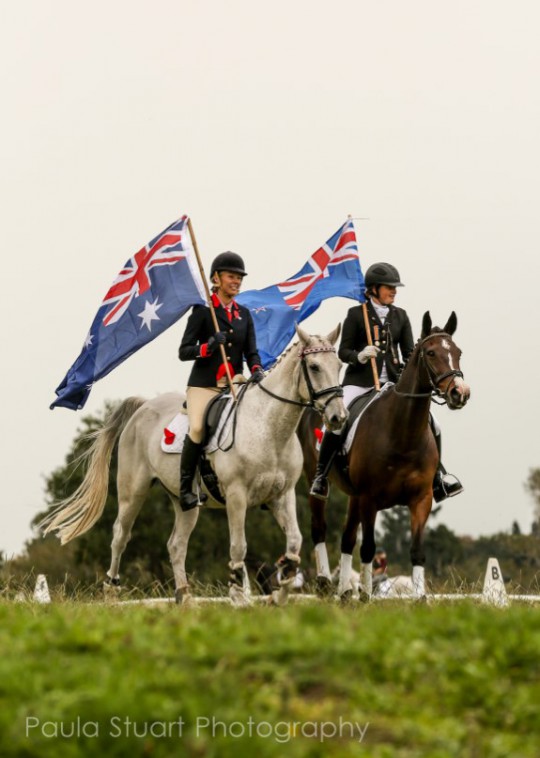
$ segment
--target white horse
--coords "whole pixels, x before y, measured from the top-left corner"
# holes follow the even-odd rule
[[[286,535],[286,551],[281,565],[282,585],[273,600],[278,603],[285,602],[299,562],[302,538],[297,524],[295,486],[302,472],[303,456],[295,431],[305,406],[314,408],[321,413],[327,429],[340,429],[348,414],[343,402],[339,378],[340,362],[334,349],[340,330],[340,325],[327,338],[309,334],[296,327],[299,342],[287,349],[260,384],[250,383],[237,404],[234,429],[208,457],[217,476],[226,505],[230,536],[230,597],[237,605],[249,603],[249,586],[246,580],[244,561],[246,553],[245,522],[247,508],[265,503]],[[184,602],[190,594],[185,565],[189,538],[198,519],[199,507],[185,512],[179,506],[179,457],[162,451],[160,443],[163,430],[182,406],[184,398],[180,393],[169,393],[148,401],[137,398],[127,398],[98,431],[86,455],[89,460],[85,478],[75,493],[65,500],[40,524],[45,533],[56,531],[63,544],[90,529],[102,514],[106,502],[110,460],[115,443],[119,438],[117,487],[119,512],[113,528],[112,559],[107,575],[109,584],[119,586],[119,569],[121,557],[131,535],[132,527],[153,482],[159,481],[170,496],[175,512],[175,524],[167,544],[174,572],[177,602]],[[232,434],[235,442],[229,449]]]

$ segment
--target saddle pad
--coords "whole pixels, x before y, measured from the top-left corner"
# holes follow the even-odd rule
[[[177,454],[182,452],[184,438],[188,431],[189,427],[187,414],[179,412],[171,421],[165,429],[161,441],[161,448],[164,452]],[[206,453],[211,453],[220,447],[224,447],[231,430],[234,414],[231,412],[233,400],[230,396],[224,406],[224,408],[215,431],[204,448]]]
[[[348,430],[345,438],[343,442],[343,453],[348,454],[352,446],[352,444],[357,428],[359,422],[368,407],[383,393],[395,385],[391,382],[386,382],[379,392],[375,392],[372,396],[370,396],[368,401],[360,410],[359,414],[353,421],[351,426]],[[360,398],[356,398],[351,402],[350,408],[357,403],[357,401],[362,399],[362,395]]]
[[[184,438],[189,428],[188,417],[185,413],[179,412],[171,421],[165,429],[161,441],[161,449],[167,453],[181,453],[183,446]]]

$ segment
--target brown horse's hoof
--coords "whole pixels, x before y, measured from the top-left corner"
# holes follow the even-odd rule
[[[333,585],[330,579],[325,576],[321,575],[316,577],[316,585],[315,590],[317,597],[322,598],[327,598],[333,595],[334,591]]]

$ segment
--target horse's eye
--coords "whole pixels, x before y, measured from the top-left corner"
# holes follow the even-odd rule
[[[432,349],[431,349],[427,351],[427,355],[430,357],[434,357],[435,355],[435,351]]]
[[[319,365],[315,364],[311,364],[309,367],[310,371],[314,372],[312,373],[316,373],[320,372],[320,368]]]

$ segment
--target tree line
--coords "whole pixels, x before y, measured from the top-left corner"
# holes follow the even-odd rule
[[[5,583],[21,581],[38,573],[46,574],[50,585],[61,584],[69,589],[78,586],[101,585],[110,561],[110,547],[113,523],[116,517],[116,453],[111,461],[108,499],[103,515],[91,530],[63,547],[55,536],[42,537],[37,528],[38,523],[54,508],[54,504],[74,492],[85,475],[79,460],[114,405],[108,402],[99,414],[84,417],[63,463],[46,478],[45,507],[32,521],[34,536],[27,542],[21,555],[10,561],[3,561],[0,570]],[[523,590],[538,591],[540,560],[538,548],[540,535],[540,469],[532,469],[525,485],[534,502],[534,517],[529,534],[522,534],[516,522],[509,526],[509,532],[475,538],[457,535],[436,519],[441,507],[434,508],[425,533],[426,572],[435,589],[470,586],[482,581],[488,557],[497,556],[507,580]],[[166,543],[173,526],[173,511],[169,498],[157,484],[152,490],[137,519],[121,565],[122,584],[146,589],[155,585],[166,588],[173,586],[172,573]],[[193,583],[226,585],[228,570],[229,535],[225,509],[203,508],[196,528],[191,536],[186,567]],[[275,571],[275,563],[284,550],[284,536],[270,512],[254,507],[248,510],[246,529],[248,552],[246,560],[251,576],[255,578]],[[379,515],[376,544],[385,549],[389,559],[389,575],[409,574],[410,525],[408,508],[398,506]],[[332,567],[339,563],[341,533],[346,513],[346,496],[333,486],[327,506],[328,546]],[[307,482],[302,476],[297,486],[297,505],[299,525],[304,538],[302,550],[302,567],[308,579],[314,577],[315,567],[310,534],[310,517]]]

